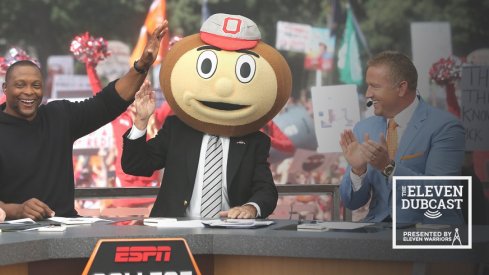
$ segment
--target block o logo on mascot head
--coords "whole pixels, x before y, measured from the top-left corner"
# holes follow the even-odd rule
[[[291,74],[289,66],[278,51],[261,41],[261,34],[256,24],[248,18],[239,15],[213,14],[203,24],[199,34],[189,35],[174,45],[165,58],[160,74],[160,82],[165,96],[172,109],[179,118],[193,128],[205,133],[222,136],[241,136],[257,131],[275,116],[287,102],[291,92]]]

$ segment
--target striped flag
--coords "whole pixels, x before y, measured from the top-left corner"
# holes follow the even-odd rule
[[[162,23],[166,17],[166,0],[154,0],[151,5],[146,18],[144,24],[141,28],[139,37],[136,45],[134,48],[130,58],[130,65],[136,60],[140,58],[146,44],[148,40],[148,36],[152,34],[158,24]],[[162,40],[159,51],[158,56],[153,66],[160,64],[162,59],[166,53],[168,49],[168,44],[169,42],[168,35],[165,35]]]

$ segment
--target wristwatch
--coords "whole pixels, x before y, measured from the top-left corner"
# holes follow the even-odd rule
[[[148,69],[142,68],[138,68],[136,65],[139,60],[140,59],[136,60],[135,60],[133,64],[133,69],[134,67],[135,71],[141,74],[146,74],[148,71]]]
[[[395,164],[394,160],[391,160],[385,167],[382,172],[382,174],[386,177],[387,177],[391,176],[394,171],[395,165]]]

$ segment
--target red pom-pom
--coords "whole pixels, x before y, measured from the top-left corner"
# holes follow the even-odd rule
[[[441,58],[440,60],[433,64],[429,71],[430,79],[435,82],[439,85],[443,86],[448,84],[453,83],[461,78],[461,73],[463,64],[462,60],[455,56],[450,56],[447,58]]]
[[[25,60],[29,60],[35,64],[40,68],[40,64],[37,59],[30,57],[25,51],[21,49],[16,47],[11,47],[7,52],[5,56],[6,57],[0,58],[0,74],[5,74],[8,68],[11,65],[19,61]]]
[[[108,51],[107,42],[102,37],[96,38],[92,37],[88,32],[84,32],[86,33],[76,36],[72,41],[70,46],[70,50],[74,55],[76,59],[84,63],[96,65],[110,55],[110,52]]]

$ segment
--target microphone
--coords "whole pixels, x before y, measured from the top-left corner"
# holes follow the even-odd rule
[[[373,100],[371,99],[369,99],[366,104],[366,107],[371,107],[373,104]]]

